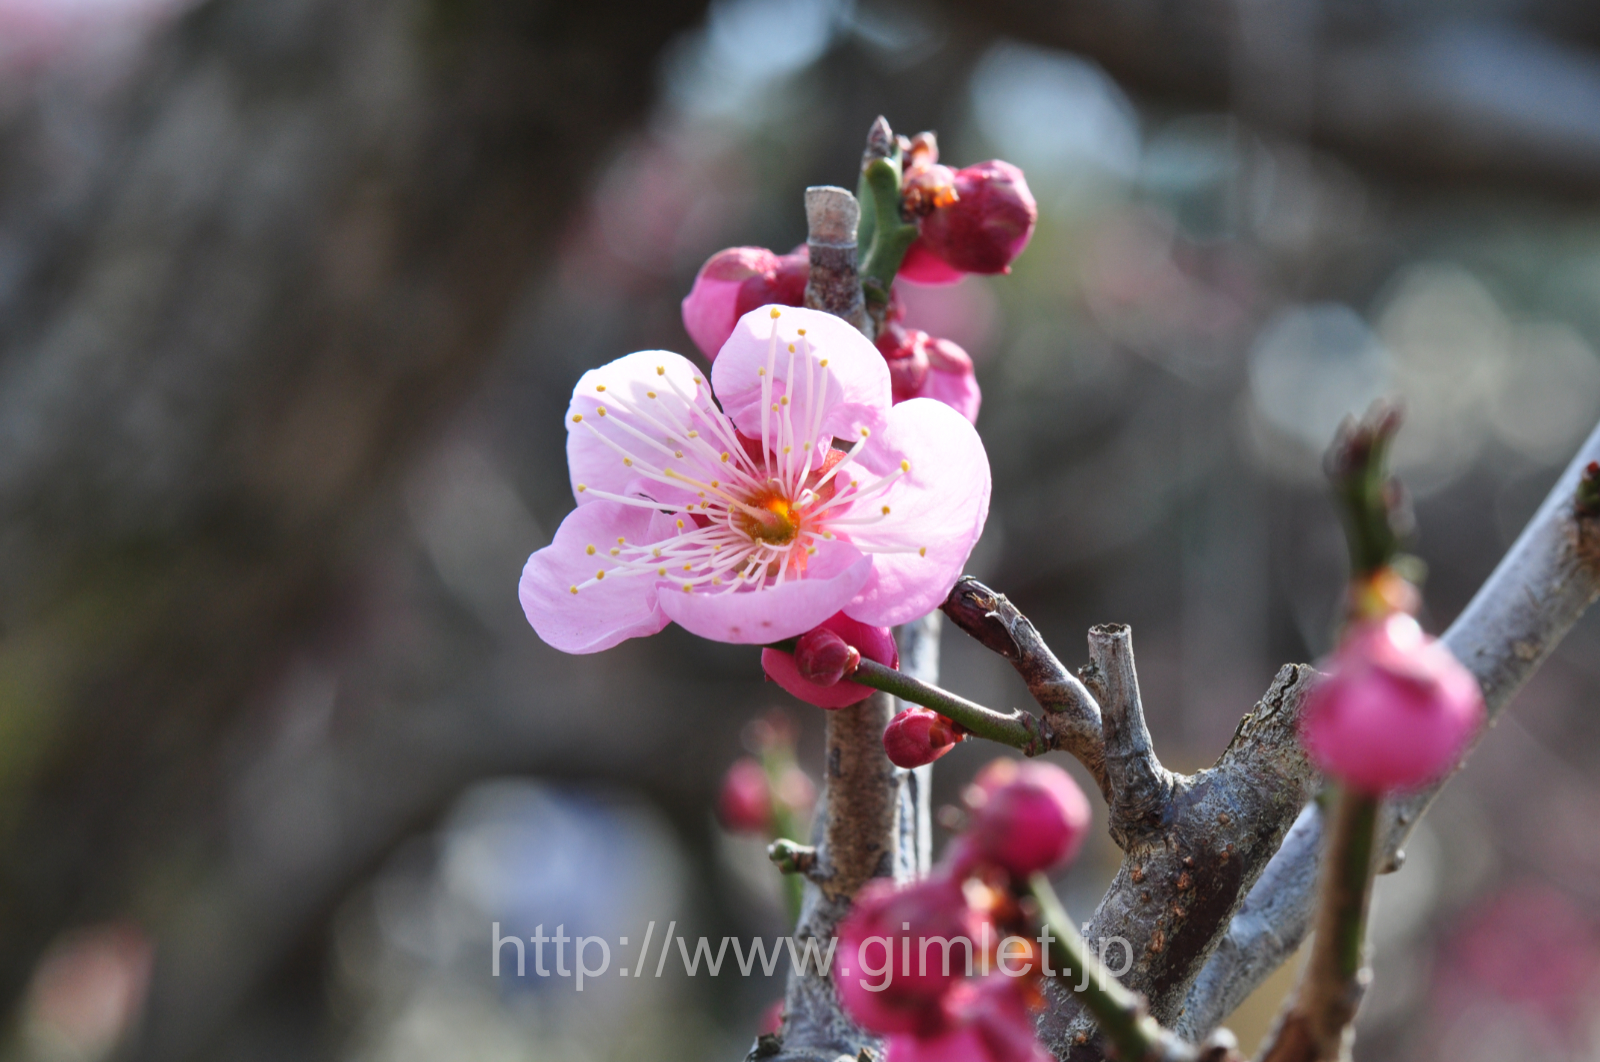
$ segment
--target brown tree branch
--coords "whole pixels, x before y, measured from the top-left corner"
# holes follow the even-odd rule
[[[1049,731],[1051,747],[1069,752],[1089,770],[1104,795],[1111,796],[1106,774],[1100,706],[1085,686],[1051,651],[1032,624],[1007,598],[969,576],[958,581],[941,609],[956,625],[992,651],[1011,662],[1044,712],[1044,725]]]

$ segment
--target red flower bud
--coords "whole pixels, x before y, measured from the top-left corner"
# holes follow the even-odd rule
[[[744,314],[763,305],[772,304],[801,306],[809,273],[809,254],[804,244],[791,253],[780,256],[767,249],[758,247],[740,247],[725,249],[712,256],[700,269],[690,293],[682,300],[682,317],[687,332],[707,358],[714,360]]]
[[[740,833],[766,834],[770,829],[773,811],[771,790],[765,770],[755,759],[744,757],[735,762],[725,774],[718,800],[718,816],[724,827],[731,832]]]
[[[861,654],[836,633],[825,627],[818,627],[800,636],[797,640],[793,657],[800,676],[809,682],[822,687],[831,687],[853,672],[860,662]]]
[[[828,709],[836,709],[859,703],[874,692],[871,688],[835,677],[831,683],[819,683],[805,676],[795,654],[773,649],[763,649],[761,665],[768,676],[785,690],[804,701]],[[889,667],[898,667],[898,652],[891,632],[886,628],[868,626],[852,619],[840,612],[797,641],[797,652],[807,639],[819,632],[829,633],[862,656]],[[817,667],[824,678],[833,672],[831,667],[822,668],[819,662],[808,659],[808,666]]]
[[[1009,272],[1011,262],[1022,252],[1031,237],[1037,217],[1037,205],[1019,168],[998,159],[960,169],[953,177],[957,200],[933,210],[922,219],[919,240],[926,249],[955,269],[964,272],[990,274]]]
[[[971,358],[960,346],[949,340],[934,337],[920,330],[903,326],[893,314],[892,302],[890,319],[877,340],[877,347],[889,366],[893,399],[896,403],[919,397],[933,398],[951,406],[975,423],[981,402],[981,394],[976,381]]]
[[[1033,981],[995,974],[959,988],[947,999],[945,1028],[937,1032],[898,1034],[888,1037],[886,1062],[1052,1062],[1049,1052],[1037,1041],[1034,1018],[1027,1005]]]
[[[884,746],[889,759],[897,766],[909,769],[933,762],[945,754],[966,736],[952,721],[926,708],[912,707],[894,716],[884,732]]]
[[[1378,794],[1415,789],[1441,776],[1458,761],[1485,718],[1485,707],[1477,681],[1440,642],[1424,633],[1411,616],[1398,613],[1352,628],[1334,655],[1330,675],[1311,690],[1302,720],[1301,737],[1315,764],[1326,773],[1360,790]]]
[[[981,771],[965,797],[974,810],[967,834],[971,839],[970,858],[995,864],[1020,877],[1070,861],[1084,842],[1091,817],[1090,805],[1080,788],[1064,770],[1048,762],[997,760]]]
[[[870,881],[856,896],[852,913],[839,929],[840,955],[835,965],[835,981],[846,1009],[862,1027],[878,1033],[938,1031],[944,1024],[943,1002],[946,995],[963,981],[967,972],[967,947],[957,938],[965,938],[975,950],[982,946],[981,921],[967,901],[959,880],[945,875],[936,875],[900,888],[883,878]],[[951,941],[949,966],[943,962],[944,946],[923,947],[923,941],[937,938]]]

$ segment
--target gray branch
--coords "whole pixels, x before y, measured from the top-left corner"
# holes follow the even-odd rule
[[[1574,496],[1585,465],[1600,458],[1600,428],[1596,427],[1506,556],[1443,637],[1444,642],[1481,683],[1492,723],[1600,593],[1600,520],[1575,515]],[[1214,1027],[1300,945],[1309,929],[1316,888],[1316,870],[1322,835],[1319,818],[1307,813],[1276,856],[1229,928],[1226,941],[1196,984],[1184,1007],[1178,1031],[1193,1039]],[[1405,839],[1449,777],[1432,787],[1389,806],[1381,826],[1380,866],[1392,871],[1400,864]]]
[[[1172,773],[1163,767],[1153,749],[1142,708],[1129,627],[1118,623],[1092,627],[1088,636],[1090,664],[1081,673],[1085,683],[1100,701],[1106,775],[1112,795],[1110,832],[1125,851],[1143,837],[1161,830],[1163,815],[1170,802],[1176,782]]]
[[[808,249],[810,269],[805,295],[805,306],[823,310],[842,318],[868,335],[868,321],[859,278],[857,256],[857,234],[861,207],[850,191],[834,186],[814,186],[806,188],[805,203],[808,225]]]

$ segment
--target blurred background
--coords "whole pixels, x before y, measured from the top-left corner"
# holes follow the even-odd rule
[[[1406,400],[1399,468],[1415,494],[1431,627],[1440,630],[1470,598],[1600,412],[1600,9],[1574,0],[1124,0],[943,2],[736,0],[570,5],[533,0],[0,0],[0,959],[6,1059],[670,1060],[742,1057],[781,977],[548,980],[490,976],[490,926],[620,937],[672,919],[688,937],[784,933],[782,895],[758,843],[723,835],[709,810],[750,718],[786,706],[815,776],[821,715],[762,683],[753,652],[668,632],[592,657],[566,658],[537,641],[515,601],[518,570],[570,508],[560,416],[581,371],[638,348],[692,351],[677,306],[704,258],[728,244],[789,249],[803,239],[802,187],[853,181],[866,127],[881,112],[903,133],[935,128],[953,166],[999,156],[1023,166],[1041,207],[1038,233],[1011,276],[906,292],[909,323],[962,343],[977,359],[996,495],[972,571],[1012,597],[1074,665],[1092,622],[1132,623],[1156,747],[1175,769],[1209,765],[1280,664],[1327,650],[1345,560],[1317,457],[1341,416],[1384,394]],[[1460,1062],[1600,1058],[1600,616],[1575,630],[1431,813],[1376,901],[1376,973],[1356,1057]],[[1007,665],[947,629],[945,684],[1002,709],[1027,699]],[[1070,907],[1087,918],[1117,859],[1103,836],[1064,881]],[[1249,1047],[1293,978],[1284,970],[1232,1021]],[[996,750],[967,744],[938,764],[942,803]]]

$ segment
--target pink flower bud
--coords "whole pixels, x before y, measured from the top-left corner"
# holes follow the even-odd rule
[[[688,295],[682,300],[682,316],[686,331],[708,359],[714,360],[732,333],[736,323],[745,313],[767,304],[801,306],[809,273],[809,258],[806,246],[802,245],[790,254],[781,256],[761,247],[738,247],[726,249],[712,256],[701,268]]]
[[[871,881],[856,895],[853,912],[839,929],[840,955],[835,964],[835,981],[846,1010],[862,1027],[877,1033],[910,1032],[932,1033],[944,1026],[943,997],[962,982],[967,972],[967,947],[961,940],[971,941],[974,949],[982,946],[979,915],[969,906],[959,880],[945,875],[935,875],[899,889],[883,878]],[[921,942],[935,938],[950,940],[951,959],[947,968],[943,961],[944,947],[935,943],[924,949]]]
[[[896,403],[919,397],[933,398],[953,407],[971,422],[975,422],[981,402],[981,394],[975,378],[972,360],[965,350],[950,340],[933,337],[921,330],[903,326],[894,316],[892,303],[890,320],[877,340],[877,346],[889,367],[893,399]]]
[[[1485,717],[1485,706],[1476,680],[1439,641],[1424,633],[1410,615],[1396,613],[1352,628],[1333,656],[1330,675],[1313,688],[1304,711],[1300,735],[1313,761],[1325,773],[1359,789],[1375,794],[1415,789],[1441,776],[1460,759]]]
[[[785,1013],[785,1001],[781,998],[776,1000],[763,1012],[758,1029],[758,1035],[778,1033],[781,1029]]]
[[[897,279],[903,279],[918,284],[932,286],[950,285],[959,282],[966,274],[947,263],[930,249],[920,236],[910,245],[897,273]]]
[[[724,827],[731,832],[740,833],[766,834],[770,828],[773,809],[771,791],[765,770],[756,760],[746,757],[738,760],[730,767],[724,778],[718,800],[718,816]]]
[[[1011,263],[1022,252],[1031,237],[1037,217],[1037,206],[1020,169],[1005,161],[993,160],[958,170],[953,180],[958,199],[935,209],[922,219],[920,240],[930,252],[960,272],[993,274],[1009,272]]]
[[[1036,1038],[1034,1018],[1026,1004],[1031,981],[993,974],[952,993],[945,1006],[947,1016],[944,1030],[931,1034],[897,1034],[888,1038],[885,1062],[1051,1062],[1051,1056]]]
[[[1047,762],[1000,759],[983,770],[965,795],[974,812],[968,828],[974,858],[998,865],[1018,878],[1068,862],[1076,855],[1087,834],[1091,816],[1089,804],[1081,789],[1063,769]]]
[[[894,716],[884,732],[884,747],[889,758],[896,766],[909,769],[933,762],[945,754],[966,735],[950,720],[924,707],[912,707]]]
[[[762,666],[767,675],[783,689],[804,701],[828,709],[836,709],[858,703],[875,692],[872,688],[836,678],[831,683],[821,684],[806,677],[795,654],[773,649],[763,649]],[[799,639],[797,653],[806,639],[821,632],[833,635],[848,648],[867,658],[891,668],[898,667],[898,652],[891,631],[885,627],[872,627],[849,618],[841,611]],[[820,671],[825,678],[832,670]],[[821,666],[809,661],[807,666]]]
[[[861,653],[836,633],[825,627],[819,627],[800,636],[797,640],[793,657],[800,676],[809,682],[822,687],[832,687],[855,670],[861,660]]]

